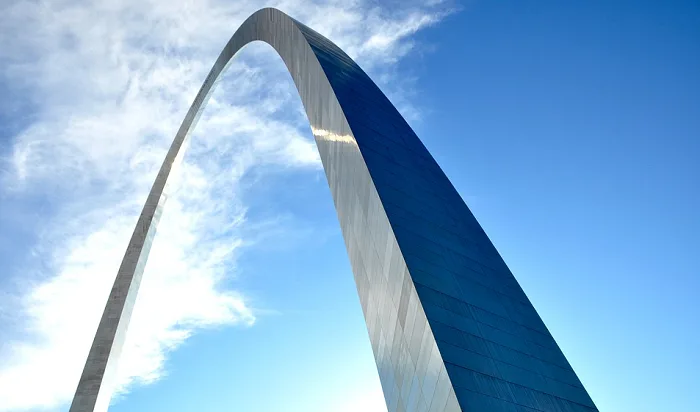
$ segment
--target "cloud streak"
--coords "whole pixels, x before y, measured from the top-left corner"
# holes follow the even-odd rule
[[[13,93],[1,98],[1,107],[21,108],[24,115],[4,120],[18,130],[6,139],[0,171],[0,199],[11,213],[0,220],[2,237],[26,240],[0,244],[0,258],[14,258],[1,275],[0,331],[0,373],[0,411],[55,409],[70,401],[104,304],[138,214],[168,146],[216,55],[242,20],[263,5],[257,2],[146,0],[61,1],[7,2],[0,6],[1,84]],[[308,126],[283,65],[267,45],[248,45],[228,70],[199,122],[179,174],[176,189],[164,212],[147,266],[119,368],[118,392],[125,395],[133,385],[152,383],[164,375],[167,355],[200,329],[230,325],[253,326],[257,311],[242,292],[234,289],[236,256],[252,241],[245,231],[251,224],[242,200],[242,179],[252,168],[319,171],[320,163]],[[289,0],[272,4],[327,35],[372,72],[382,74],[414,47],[410,35],[442,19],[446,10],[416,4],[394,14],[362,1],[313,3]],[[41,221],[41,227],[9,223],[18,221]]]

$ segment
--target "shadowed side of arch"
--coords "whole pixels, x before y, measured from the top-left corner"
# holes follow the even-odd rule
[[[349,256],[387,404],[389,411],[455,412],[471,410],[486,411],[598,411],[520,287],[453,186],[397,110],[358,65],[329,40],[276,9],[259,10],[246,20],[230,39],[203,84],[174,139],[154,183],[123,258],[91,348],[71,406],[70,412],[104,411],[108,407],[118,361],[150,247],[162,209],[168,197],[168,177],[184,155],[182,148],[220,75],[239,49],[253,41],[264,41],[273,47],[283,60],[301,97],[324,167]]]

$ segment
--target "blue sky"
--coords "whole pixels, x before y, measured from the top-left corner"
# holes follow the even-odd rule
[[[308,2],[288,0],[273,4],[329,37],[356,58],[401,110],[469,205],[534,304],[601,411],[698,411],[700,326],[699,211],[700,199],[700,9],[694,2],[597,1],[563,2],[470,1],[466,2]],[[195,410],[385,412],[371,350],[330,194],[297,96],[280,60],[265,45],[252,45],[241,52],[202,118],[183,166],[178,190],[166,209],[144,278],[120,372],[120,393],[112,411]],[[0,7],[0,248],[0,411],[66,410],[106,295],[150,182],[183,115],[222,45],[248,14],[270,3],[209,1],[197,9],[191,2],[108,0],[45,3],[5,2]]]

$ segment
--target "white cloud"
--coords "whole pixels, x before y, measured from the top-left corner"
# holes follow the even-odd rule
[[[59,407],[70,400],[111,284],[148,189],[181,120],[217,54],[241,21],[263,4],[253,1],[100,0],[4,2],[0,7],[0,67],[4,67],[1,79],[15,95],[1,97],[3,107],[20,98],[32,110],[15,136],[0,169],[0,197],[20,208],[32,208],[31,197],[40,193],[50,206],[35,213],[43,213],[48,224],[35,234],[32,245],[18,243],[8,254],[28,256],[27,263],[5,276],[2,294],[13,298],[0,301],[0,313],[12,313],[15,331],[0,344],[0,412]],[[246,241],[246,206],[240,202],[241,179],[250,168],[269,165],[318,170],[320,161],[294,91],[282,64],[267,46],[251,45],[232,65],[201,119],[180,173],[178,189],[167,205],[149,259],[119,369],[118,390],[125,394],[133,384],[153,382],[164,375],[166,355],[202,327],[254,324],[256,314],[242,293],[225,287],[235,272],[235,258]],[[442,18],[442,11],[414,6],[395,15],[360,1],[333,1],[315,4],[300,0],[287,0],[273,4],[331,38],[363,64],[379,74],[412,48],[410,35]]]

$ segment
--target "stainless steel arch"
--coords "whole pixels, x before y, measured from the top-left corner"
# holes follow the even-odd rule
[[[452,185],[402,117],[370,78],[339,48],[319,34],[276,9],[266,8],[251,15],[230,39],[211,70],[180,127],[154,183],[123,258],[91,348],[71,406],[70,412],[104,411],[108,408],[115,371],[157,223],[167,196],[168,176],[183,154],[181,149],[217,80],[237,51],[253,40],[267,42],[278,52],[293,78],[309,120],[322,159],[348,251],[389,411],[457,412],[462,410],[497,411],[597,411],[593,404],[514,278]],[[526,372],[513,373],[515,366]]]

